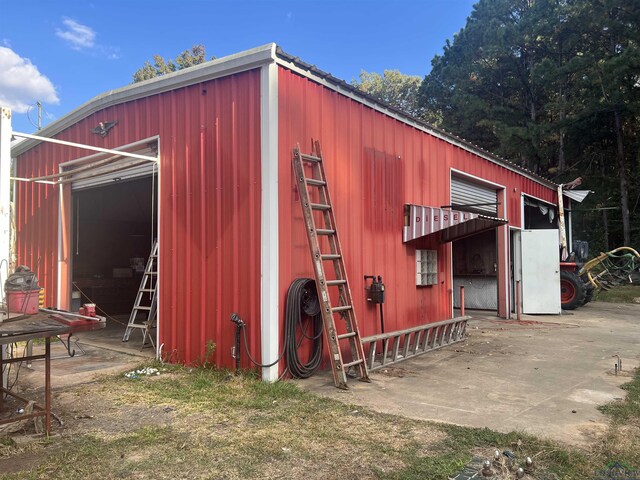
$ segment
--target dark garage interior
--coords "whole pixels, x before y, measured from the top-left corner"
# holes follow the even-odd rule
[[[73,274],[72,297],[72,310],[76,310],[84,303],[95,303],[99,313],[110,315],[127,315],[131,312],[149,254],[157,231],[156,198],[153,191],[156,183],[150,175],[140,179],[121,181],[73,192],[72,270]]]

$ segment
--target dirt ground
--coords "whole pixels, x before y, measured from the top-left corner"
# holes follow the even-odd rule
[[[0,448],[0,477],[27,472],[46,462],[48,466],[30,478],[308,478],[312,479],[339,478],[371,478],[385,472],[404,468],[402,452],[419,438],[420,455],[429,454],[435,444],[447,436],[440,429],[421,423],[381,421],[382,417],[337,404],[318,403],[290,385],[283,395],[269,395],[264,406],[260,393],[252,395],[247,386],[255,389],[260,382],[234,377],[202,386],[190,378],[180,387],[188,375],[166,371],[160,375],[129,380],[122,377],[67,386],[55,392],[55,411],[64,421],[63,427],[55,426],[52,440]],[[335,437],[333,428],[345,415],[350,418],[348,428]],[[217,398],[215,390],[226,390],[223,401]],[[30,424],[26,429],[25,439],[34,430]],[[378,446],[385,446],[388,452],[378,452]]]
[[[188,380],[169,371],[137,382],[118,375],[149,359],[86,345],[86,357],[67,359],[61,346],[54,346],[53,379],[54,411],[65,424],[61,427],[54,422],[54,437],[48,441],[30,439],[34,429],[29,424],[16,446],[0,440],[0,477],[49,465],[32,478],[98,478],[91,473],[104,472],[100,478],[213,478],[218,470],[220,478],[365,478],[377,477],[406,478],[393,472],[413,472],[413,463],[430,461],[431,456],[445,450],[448,434],[436,425],[414,420],[430,420],[473,427],[486,427],[499,432],[523,431],[583,448],[596,443],[607,428],[607,420],[596,407],[625,396],[619,385],[629,380],[628,373],[640,363],[640,305],[615,305],[595,302],[569,315],[525,317],[522,322],[505,321],[477,313],[469,326],[467,340],[372,374],[372,384],[353,383],[348,393],[334,388],[327,372],[294,384],[321,396],[301,399],[283,383],[283,393],[261,392],[235,378]],[[21,370],[19,386],[29,394],[42,398],[42,364],[35,362],[32,369]],[[614,353],[622,355],[624,369],[621,375],[613,375]],[[490,455],[494,443],[468,449],[472,454]],[[339,436],[331,426],[343,425],[346,417],[353,432]],[[153,474],[154,460],[162,456],[164,475]],[[535,453],[549,451],[548,447],[524,445],[522,451]],[[88,460],[97,456],[104,465],[89,467]],[[461,457],[446,458],[462,469]],[[366,468],[357,466],[359,456],[366,459]],[[209,464],[212,450],[218,453],[214,464]],[[338,456],[321,453],[340,449]],[[323,398],[340,401],[324,405]],[[259,448],[252,442],[262,438]],[[426,478],[407,474],[407,478]]]

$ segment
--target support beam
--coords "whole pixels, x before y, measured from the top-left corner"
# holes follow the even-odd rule
[[[563,185],[559,185],[557,190],[558,204],[558,224],[560,236],[561,257],[561,261],[566,261],[568,257],[568,253],[566,233],[565,224],[565,218],[563,202]]]
[[[6,278],[3,278],[2,273],[7,272],[10,259],[10,207],[11,147],[10,147],[12,135],[11,116],[12,114],[10,109],[5,107],[1,107],[0,120],[0,299],[5,299],[4,285]],[[2,322],[2,317],[0,314],[0,322]]]
[[[509,265],[510,261],[509,244],[509,226],[506,224],[496,228],[497,262],[498,304],[497,314],[501,318],[510,318],[510,272]],[[501,214],[504,219],[508,218],[506,195],[505,188],[498,190],[498,201],[502,208]]]
[[[62,145],[74,147],[108,154],[125,156],[153,162],[157,162],[158,158],[149,156],[109,149],[71,142],[52,138],[17,132],[13,132],[13,136],[21,138],[25,138]]]
[[[278,202],[278,68],[275,62],[261,67],[261,179],[262,186],[261,205],[261,360],[264,365],[272,364],[279,356],[279,329],[280,321],[279,298],[279,237]],[[271,382],[277,381],[279,374],[279,364],[262,369],[262,379]],[[272,54],[275,58],[275,44]]]

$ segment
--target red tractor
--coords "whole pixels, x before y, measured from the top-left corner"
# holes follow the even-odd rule
[[[631,247],[620,247],[608,252],[602,253],[598,256],[586,262],[580,266],[578,262],[587,256],[587,250],[586,242],[576,242],[578,247],[576,254],[577,261],[560,262],[561,309],[572,310],[581,306],[592,300],[594,292],[601,289],[607,290],[615,286],[638,282],[640,263],[640,254]]]

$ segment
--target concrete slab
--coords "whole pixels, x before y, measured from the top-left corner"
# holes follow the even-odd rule
[[[123,353],[151,358],[155,358],[155,350],[149,346],[142,348],[142,331],[138,329],[133,331],[128,342],[122,342],[122,338],[124,334],[128,320],[128,315],[115,315],[107,318],[106,325],[104,329],[88,332],[84,332],[79,335],[80,343],[84,345],[88,345],[116,351]]]
[[[146,357],[123,353],[108,349],[91,346],[80,343],[85,352],[83,355],[76,346],[76,356],[70,357],[60,342],[54,342],[51,347],[52,356],[51,369],[51,381],[53,392],[59,391],[67,387],[90,382],[104,375],[120,373],[129,370],[145,361]],[[24,363],[20,369],[18,386],[20,391],[26,391],[35,390],[42,394],[44,386],[44,360],[37,360],[29,368]],[[44,345],[34,345],[33,350],[34,354],[44,353]]]
[[[468,337],[465,341],[395,365],[371,374],[372,384],[351,381],[349,392],[335,389],[330,374],[326,372],[296,383],[304,389],[348,403],[366,406],[378,411],[420,419],[438,421],[475,427],[485,427],[504,432],[519,430],[575,445],[586,445],[606,429],[607,419],[597,410],[597,406],[624,397],[625,393],[619,386],[629,380],[630,371],[640,364],[640,305],[619,305],[594,302],[572,312],[557,316],[523,316],[522,321],[504,320],[476,313],[468,328]],[[621,355],[624,372],[616,376],[613,371],[616,353]]]

